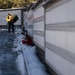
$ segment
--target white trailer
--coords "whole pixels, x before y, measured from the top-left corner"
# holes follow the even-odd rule
[[[45,34],[46,32],[45,37],[46,46],[45,51],[45,58],[46,62],[57,74],[58,75],[75,75],[75,0],[57,0],[59,1],[54,0],[56,1],[52,4],[50,3],[49,5],[49,1],[45,6],[46,11],[45,14],[46,27]]]
[[[52,70],[52,74],[55,75],[75,75],[75,48],[74,44],[75,46],[75,39],[74,41],[75,37],[75,0],[47,0],[46,2],[42,3],[43,2],[39,3],[41,2],[35,4],[32,9],[33,9],[33,12],[31,13],[31,11],[26,11],[25,22],[26,20],[25,24],[28,26],[27,28],[29,33],[31,33],[30,29],[28,27],[33,27],[32,32],[33,30],[32,36],[33,34],[33,38],[35,45],[37,45],[40,49],[37,50],[40,56],[41,59],[43,56],[43,60],[45,61],[49,68],[48,70],[51,72]],[[33,13],[33,26],[30,21],[31,17],[31,15]],[[43,6],[44,3],[44,8]],[[41,0],[37,0],[39,1]]]

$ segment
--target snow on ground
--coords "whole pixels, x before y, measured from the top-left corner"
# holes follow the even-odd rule
[[[23,63],[25,61],[26,64],[25,64],[27,68],[26,69],[27,69],[29,73],[27,74],[32,75],[49,75],[46,71],[45,67],[40,61],[36,54],[36,47],[34,46],[28,46],[24,44],[23,45],[21,41],[24,37],[25,36],[21,35],[21,29],[16,29],[15,36],[16,34],[16,38],[14,42],[14,46],[13,51],[17,52],[19,55],[18,54],[19,62],[17,59],[16,62],[17,60],[20,65],[21,66],[19,66],[22,71],[23,69],[23,71],[22,75],[26,73],[24,71],[25,67],[24,69],[24,64]],[[23,57],[24,59],[24,60],[23,62]]]
[[[21,74],[22,75],[27,75],[25,69],[23,56],[21,53],[17,58],[16,63],[18,69]]]

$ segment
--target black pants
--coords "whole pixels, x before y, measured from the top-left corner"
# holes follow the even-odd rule
[[[10,34],[12,28],[12,30],[13,34],[14,32],[14,23],[10,22],[8,22],[8,31]]]

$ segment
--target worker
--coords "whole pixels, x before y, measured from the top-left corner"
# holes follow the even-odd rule
[[[6,16],[6,20],[8,23],[8,31],[10,34],[11,31],[11,27],[12,29],[13,34],[14,32],[14,24],[12,18],[12,14],[10,13],[9,12],[7,18]]]

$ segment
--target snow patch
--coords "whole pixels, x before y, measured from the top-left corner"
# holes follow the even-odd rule
[[[31,72],[29,73],[30,75],[50,75],[46,72],[46,69],[45,66],[41,62],[37,56],[36,54],[36,47],[35,46],[27,46],[28,45],[22,44],[22,42],[21,42],[24,37],[23,35],[21,35],[21,29],[16,29],[15,35],[16,35],[16,38],[14,42],[14,48],[13,48],[13,51],[18,52],[18,51],[22,51],[21,54],[18,56],[18,60],[16,60],[18,63],[20,65],[18,66],[20,69],[23,72],[22,75],[26,73],[24,72],[25,68],[24,68],[24,63],[23,63],[24,61],[26,62],[26,65],[29,71],[28,72]],[[24,56],[24,59],[23,59]],[[24,52],[22,53],[22,52]],[[24,54],[22,55],[22,54]]]

